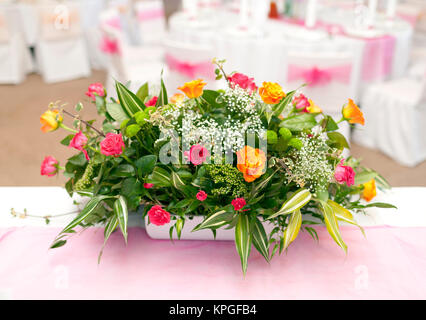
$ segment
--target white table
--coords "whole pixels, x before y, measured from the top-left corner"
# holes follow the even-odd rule
[[[65,190],[60,187],[0,187],[0,225],[1,229],[14,226],[29,226],[64,227],[76,215],[70,215],[51,219],[47,226],[43,219],[29,217],[22,219],[11,216],[11,208],[14,208],[17,213],[23,213],[25,208],[28,214],[39,216],[52,215],[52,216],[80,210],[82,205],[77,205],[72,202],[75,200],[82,203],[81,197],[70,198]],[[426,207],[419,202],[426,198],[426,187],[401,187],[392,189],[384,193],[380,192],[373,202],[388,202],[398,207],[398,209],[387,209],[371,208],[367,209],[367,215],[355,215],[355,219],[363,226],[378,226],[383,225],[401,227],[426,227]],[[129,226],[143,226],[143,222],[140,217],[131,215]]]

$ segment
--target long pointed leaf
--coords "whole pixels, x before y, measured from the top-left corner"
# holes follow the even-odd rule
[[[161,107],[159,106],[167,105],[168,104],[168,100],[167,91],[163,81],[163,79],[161,76],[161,87],[159,95],[156,103],[156,107]]]
[[[253,239],[252,239],[254,247],[256,248],[259,253],[261,253],[265,260],[269,262],[269,245],[267,236],[262,223],[258,218],[256,218],[253,224],[252,229],[252,235]]]
[[[345,252],[346,254],[347,250],[347,246],[344,242],[343,240],[338,226],[337,219],[330,205],[324,202],[321,202],[322,210],[326,226],[329,233],[334,240]]]
[[[235,242],[237,251],[240,257],[242,266],[243,274],[246,275],[249,253],[250,255],[252,241],[250,229],[250,224],[248,215],[244,214],[240,214],[238,220],[235,230]]]
[[[288,225],[285,230],[283,236],[283,245],[280,251],[280,254],[283,250],[287,249],[291,242],[293,242],[296,238],[297,237],[301,227],[302,223],[302,216],[300,210],[297,210],[292,213]]]
[[[279,211],[269,217],[268,219],[272,219],[280,215],[283,215],[288,214],[300,209],[304,206],[311,200],[312,194],[306,189],[300,189],[297,191],[284,203]]]
[[[326,201],[330,206],[334,212],[337,219],[359,227],[364,236],[365,236],[365,232],[363,228],[354,220],[353,216],[350,211],[343,207],[337,203],[331,200]]]
[[[116,201],[114,203],[114,211],[117,217],[119,224],[121,230],[126,243],[127,243],[127,238],[128,232],[127,234],[128,216],[128,212],[127,205],[126,201],[124,197],[120,195]]]
[[[116,82],[116,89],[119,101],[124,110],[127,114],[130,118],[131,117],[136,113],[140,111],[142,111],[146,108],[142,101],[133,93],[129,90],[122,84],[118,82]]]
[[[204,229],[211,228],[218,228],[227,224],[231,222],[234,215],[234,213],[231,213],[225,210],[221,210],[206,217],[206,219],[200,224],[193,229],[192,232]]]
[[[98,263],[99,265],[103,252],[103,251],[107,241],[112,233],[118,226],[118,219],[116,215],[112,215],[108,223],[105,228],[104,233],[104,243],[100,252],[98,256]]]

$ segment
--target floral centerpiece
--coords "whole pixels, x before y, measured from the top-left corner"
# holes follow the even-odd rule
[[[54,241],[52,249],[64,245],[77,226],[86,227],[100,224],[105,226],[105,243],[114,230],[120,230],[127,243],[128,212],[143,207],[143,216],[153,225],[170,225],[170,236],[177,234],[178,239],[187,220],[200,215],[202,220],[192,231],[210,229],[214,235],[219,228],[235,229],[235,243],[245,274],[252,245],[268,261],[277,253],[283,253],[296,238],[300,230],[308,232],[314,239],[318,237],[313,225],[324,223],[335,242],[346,252],[347,247],[339,230],[339,221],[358,226],[351,212],[360,212],[371,206],[392,207],[383,203],[366,203],[376,196],[376,187],[388,188],[387,182],[376,172],[361,165],[359,161],[351,157],[343,159],[342,151],[349,146],[344,136],[338,132],[340,122],[364,125],[363,113],[351,99],[343,106],[341,120],[337,121],[322,112],[321,108],[298,91],[284,92],[278,83],[265,82],[258,88],[253,79],[239,73],[226,74],[223,68],[224,61],[215,61],[217,79],[225,79],[226,87],[222,90],[206,90],[204,81],[199,79],[183,84],[178,88],[181,92],[169,97],[162,80],[158,90],[152,95],[149,85],[145,83],[135,94],[117,81],[116,88],[118,99],[109,98],[101,84],[92,84],[86,93],[92,100],[103,120],[102,125],[83,120],[78,114],[82,107],[81,103],[76,105],[76,115],[54,102],[40,118],[44,133],[62,128],[70,132],[60,143],[76,150],[76,154],[68,159],[63,168],[53,156],[46,157],[41,166],[41,175],[54,176],[60,171],[69,179],[65,186],[70,195],[76,193],[91,198],[72,222],[67,225]],[[64,116],[74,120],[71,127],[64,124]],[[265,231],[265,223],[274,225],[270,232]]]

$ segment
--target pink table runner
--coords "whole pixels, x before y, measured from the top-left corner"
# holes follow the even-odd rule
[[[349,248],[347,257],[330,238],[323,227],[317,228],[320,239],[319,244],[303,231],[285,254],[275,257],[269,266],[257,252],[252,251],[247,276],[243,278],[238,257],[233,242],[221,241],[178,241],[173,244],[166,240],[151,240],[142,228],[130,228],[129,233],[129,242],[126,249],[120,232],[113,234],[105,250],[101,264],[97,266],[97,256],[103,242],[103,230],[93,228],[73,237],[65,247],[53,250],[46,250],[60,229],[50,228],[20,227],[0,229],[0,297],[15,299],[243,299],[426,299],[426,228],[406,228],[374,227],[366,228],[366,240],[359,230],[351,227],[342,228],[343,236]]]

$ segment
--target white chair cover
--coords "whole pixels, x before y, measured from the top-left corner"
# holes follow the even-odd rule
[[[26,48],[23,34],[19,28],[17,6],[12,4],[10,5],[0,5],[0,83],[9,84],[19,84],[24,80],[27,72],[31,67],[31,60],[28,49]]]
[[[145,45],[154,44],[161,44],[166,34],[166,26],[165,13],[163,4],[163,0],[150,0],[148,1],[139,1],[135,3],[135,12],[136,18],[138,22],[140,35],[141,39],[141,43]]]
[[[366,123],[364,127],[357,127],[353,135],[353,140],[357,143],[370,148],[378,149],[396,161],[403,165],[411,167],[418,164],[426,159],[426,128],[424,124],[426,123],[426,102],[425,95],[426,87],[425,72],[422,77],[412,78],[405,78],[371,86],[364,95],[361,102],[363,112],[364,112]]]
[[[164,42],[165,54],[165,60],[169,72],[167,77],[165,80],[166,87],[171,94],[177,92],[177,88],[186,82],[200,78],[204,80],[207,84],[206,88],[211,89],[216,89],[220,87],[220,82],[215,80],[214,66],[212,63],[214,56],[212,48],[208,46],[193,46],[168,39]]]
[[[79,9],[77,5],[70,2],[53,5],[43,5],[39,7],[40,35],[36,50],[37,58],[40,70],[45,82],[50,83],[64,81],[89,76],[91,73],[89,61],[84,38],[82,33]]]

